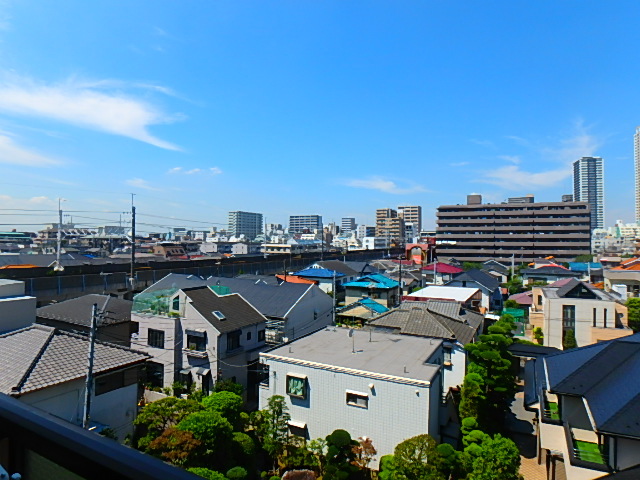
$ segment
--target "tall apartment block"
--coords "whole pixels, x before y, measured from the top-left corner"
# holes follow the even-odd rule
[[[636,223],[640,223],[640,127],[637,127],[634,137],[634,155],[635,177],[635,211]]]
[[[398,212],[396,210],[389,208],[376,210],[376,237],[382,237],[388,240],[388,243],[404,243],[404,220],[398,216]]]
[[[398,216],[403,219],[405,223],[412,223],[414,227],[415,231],[419,233],[422,229],[422,206],[398,206]]]
[[[313,231],[316,230],[322,230],[323,226],[322,217],[321,215],[291,215],[289,222],[289,233],[301,233],[307,230]]]
[[[235,236],[245,235],[246,238],[251,240],[263,233],[263,215],[259,213],[246,212],[242,211],[234,211],[228,213],[228,235]]]
[[[373,226],[369,226],[362,224],[357,226],[357,238],[360,239],[367,237],[375,237],[376,228]]]
[[[603,159],[599,157],[583,157],[573,163],[573,184],[574,190],[573,197],[574,201],[580,201],[589,203],[591,210],[591,225],[592,229],[599,228],[604,228],[604,184]]]
[[[341,232],[345,234],[348,234],[356,229],[356,225],[355,218],[351,217],[343,217],[341,221]]]
[[[509,263],[512,258],[518,263],[528,263],[538,259],[553,255],[558,263],[573,261],[577,255],[591,254],[591,212],[589,204],[585,202],[547,202],[482,204],[482,197],[478,195],[468,195],[466,205],[445,205],[438,207],[436,236],[437,254],[440,259],[454,258],[460,261],[479,262],[491,259]]]

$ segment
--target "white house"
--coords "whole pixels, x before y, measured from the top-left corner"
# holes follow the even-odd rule
[[[76,425],[82,424],[89,344],[88,337],[61,331],[49,326],[34,325],[0,335],[0,392],[16,398],[25,403],[39,408]],[[95,381],[91,398],[90,420],[97,429],[108,427],[114,430],[120,440],[133,432],[133,421],[137,414],[139,369],[147,359],[147,355],[118,345],[97,341],[95,345],[94,368]]]
[[[378,453],[372,464],[376,469],[380,457],[392,453],[396,445],[406,439],[426,432],[439,439],[439,408],[441,403],[443,350],[442,340],[372,331],[352,330],[341,328],[328,328],[260,354],[261,361],[268,369],[268,379],[260,385],[260,407],[264,409],[270,396],[279,395],[284,396],[291,416],[290,427],[292,433],[309,439],[324,438],[336,429],[345,429],[355,438],[370,437]]]
[[[494,276],[482,270],[473,269],[454,275],[452,280],[447,283],[446,286],[473,288],[478,288],[482,293],[482,298],[481,305],[487,311],[498,310],[502,309],[502,295],[499,280]]]
[[[218,294],[210,286],[180,289],[156,290],[142,293],[134,298],[132,320],[139,323],[139,331],[136,345],[152,357],[147,366],[150,381],[154,386],[169,387],[177,380],[189,385],[193,384],[208,392],[219,378],[232,379],[246,388],[250,386],[249,375],[252,363],[257,361],[259,351],[265,347],[266,318],[241,296],[237,294]]]
[[[0,333],[22,328],[35,322],[36,318],[36,298],[34,297],[25,295],[25,282],[5,279],[0,279]]]

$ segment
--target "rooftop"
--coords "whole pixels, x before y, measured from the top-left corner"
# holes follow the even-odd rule
[[[99,319],[98,326],[122,323],[130,321],[133,302],[107,295],[91,294],[38,308],[36,312],[37,317],[60,321],[72,324],[91,327],[91,317],[93,304],[97,304]]]
[[[393,381],[413,381],[423,384],[430,382],[440,369],[438,365],[425,363],[441,346],[442,340],[380,332],[332,327],[317,332],[261,354],[262,358],[309,365],[316,368],[332,369],[337,368],[348,369],[350,373],[382,378]],[[351,330],[354,337],[348,336]]]
[[[399,284],[398,281],[392,279],[384,275],[375,273],[361,277],[354,281],[343,284],[346,287],[373,288],[380,289],[389,289],[398,288]]]
[[[480,290],[476,288],[444,286],[429,286],[407,295],[408,298],[413,297],[424,298],[443,299],[454,300],[460,302],[465,302]]]

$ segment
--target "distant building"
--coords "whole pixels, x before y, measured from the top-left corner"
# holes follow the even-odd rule
[[[603,159],[600,157],[583,157],[573,163],[573,183],[574,191],[573,195],[574,201],[579,201],[586,202],[590,205],[591,211],[591,229],[604,228],[604,182]]]
[[[356,225],[355,218],[351,217],[343,217],[341,223],[341,231],[343,234],[347,234],[355,230],[356,229]]]
[[[523,197],[509,197],[507,203],[534,203],[534,196],[533,194],[529,194]]]
[[[259,213],[255,213],[240,211],[234,211],[228,213],[228,235],[238,237],[243,234],[247,239],[252,240],[263,233],[263,215]]]
[[[416,234],[422,230],[422,206],[398,206],[398,216],[403,219],[405,223],[412,223],[414,227]]]
[[[389,208],[376,210],[376,237],[386,238],[389,244],[396,243],[404,243],[404,220],[398,216],[398,212],[396,210]]]
[[[566,195],[562,195],[561,200],[562,198],[562,202],[573,202],[574,200],[573,194],[564,194]]]
[[[587,255],[591,253],[591,212],[589,204],[585,202],[549,202],[482,204],[482,197],[478,195],[469,195],[467,205],[445,205],[438,207],[436,238],[438,256],[440,260],[455,258],[459,261],[480,262],[490,259],[511,263],[512,257],[517,264],[532,262],[536,259],[554,255],[556,262],[572,262],[578,255]]]
[[[322,215],[291,215],[289,221],[289,233],[301,233],[307,230],[313,231],[316,230],[322,230],[323,226]]]
[[[362,225],[358,225],[356,230],[358,239],[362,239],[366,237],[374,237],[375,235],[375,227],[373,226]]]
[[[635,210],[636,222],[640,224],[640,127],[636,127],[636,132],[634,136],[634,153],[635,175]]]

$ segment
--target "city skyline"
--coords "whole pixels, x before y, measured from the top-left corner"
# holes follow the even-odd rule
[[[606,219],[635,220],[634,132],[640,120],[635,108],[640,96],[634,87],[638,69],[635,48],[640,36],[635,24],[640,5],[629,0],[612,4],[540,1],[533,7],[500,0],[490,5],[470,1],[409,3],[328,1],[321,3],[234,1],[187,5],[165,1],[91,5],[76,0],[45,4],[27,0],[0,4],[0,173],[0,229],[37,230],[57,220],[58,197],[78,225],[118,224],[121,214],[130,210],[132,192],[140,218],[140,231],[166,230],[165,226],[226,226],[228,211],[261,212],[266,222],[286,224],[290,215],[315,211],[328,223],[354,216],[358,224],[375,225],[375,210],[409,204],[423,207],[423,229],[434,229],[437,206],[464,202],[467,194],[479,192],[489,203],[531,193],[541,201],[555,201],[571,191],[572,163],[586,155],[606,158]],[[599,25],[599,35],[585,38],[581,25]],[[29,210],[22,219],[10,208]]]

